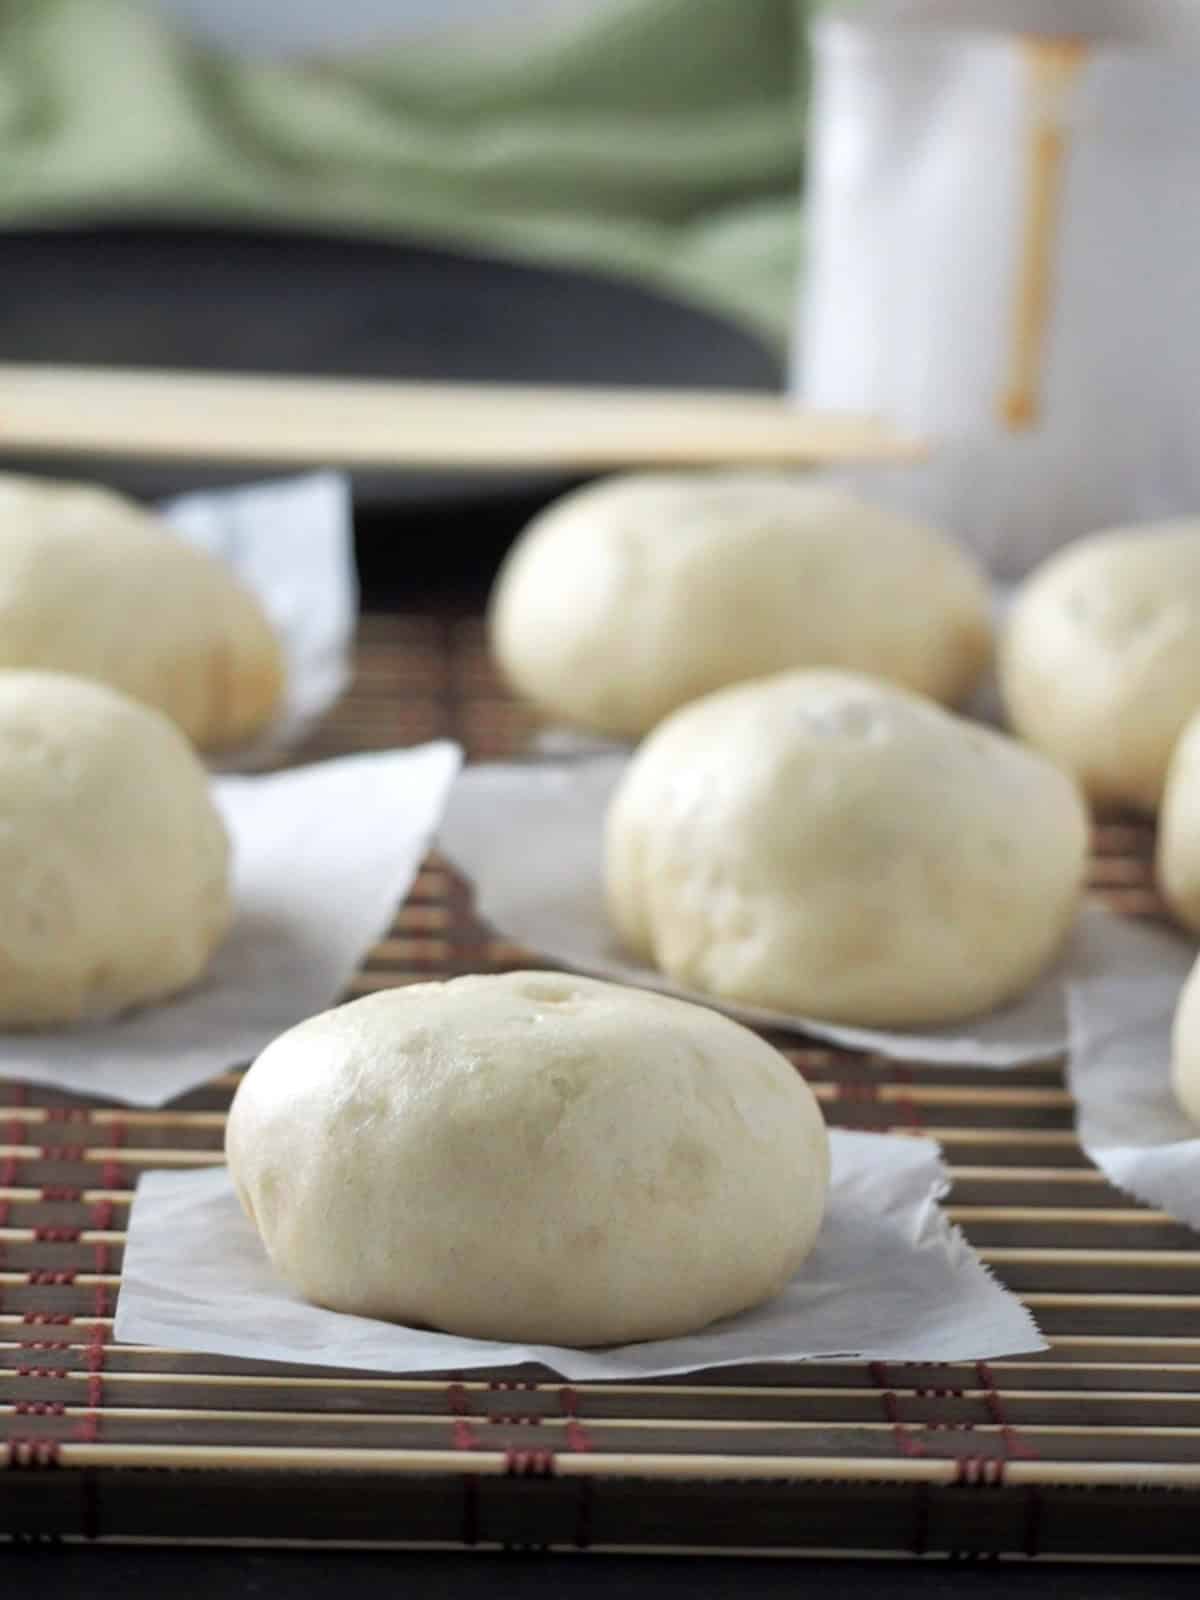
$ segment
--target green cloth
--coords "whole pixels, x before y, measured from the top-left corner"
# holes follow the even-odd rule
[[[497,57],[470,49],[390,47],[363,56],[284,64],[228,58],[189,39],[135,0],[0,0],[0,226],[120,218],[253,220],[404,237],[616,271],[724,312],[780,342],[786,336],[798,253],[804,104],[807,85],[803,0],[620,0],[612,11]]]

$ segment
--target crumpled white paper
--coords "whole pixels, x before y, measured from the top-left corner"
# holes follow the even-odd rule
[[[786,1290],[768,1304],[684,1337],[602,1350],[518,1345],[452,1336],[324,1310],[301,1301],[275,1276],[252,1225],[241,1212],[226,1169],[145,1174],[132,1207],[114,1333],[119,1341],[274,1361],[386,1372],[412,1372],[539,1363],[572,1380],[633,1379],[753,1362],[840,1359],[915,1361],[981,1360],[1046,1348],[1024,1305],[994,1280],[937,1204],[949,1183],[936,1146],[927,1140],[833,1130],[831,1198],[816,1248]]]
[[[1061,1056],[1067,1045],[1065,977],[1084,972],[1086,925],[1099,912],[1084,911],[1075,937],[1053,969],[1014,1004],[977,1020],[918,1030],[869,1029],[732,1003],[676,984],[620,949],[607,921],[603,893],[603,819],[609,796],[623,769],[624,758],[610,757],[559,763],[481,765],[466,770],[456,784],[438,837],[441,848],[474,883],[478,913],[505,936],[551,961],[596,976],[676,995],[711,1007],[756,1026],[791,1030],[905,1061],[1002,1068]]]
[[[373,943],[385,933],[427,850],[462,758],[454,743],[438,742],[407,750],[353,756],[261,777],[226,777],[214,780],[214,793],[232,836],[236,921],[199,984],[175,999],[109,1020],[65,1030],[0,1034],[0,1076],[145,1107],[161,1105],[255,1055],[280,1032],[334,1003]]]
[[[1200,1131],[1176,1103],[1170,1083],[1171,1029],[1181,990],[1197,954],[1195,944],[1177,934],[1111,917],[1096,928],[1095,974],[1067,986],[1070,1030],[1069,1084],[1076,1103],[1079,1138],[1086,1152],[1116,1186],[1192,1226],[1200,1229]]]
[[[217,764],[226,771],[260,765],[301,738],[345,690],[350,674],[350,647],[358,610],[350,484],[344,474],[325,471],[228,490],[187,494],[159,507],[168,524],[183,538],[226,562],[260,601],[283,643],[287,676],[284,704],[271,725],[245,749],[222,753]]]

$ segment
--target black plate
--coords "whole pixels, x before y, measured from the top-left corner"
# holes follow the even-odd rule
[[[126,226],[0,233],[0,352],[5,360],[378,377],[757,388],[778,387],[780,366],[769,351],[737,327],[629,283],[584,272],[550,269],[388,242],[264,230]],[[566,481],[552,474],[432,474],[368,472],[354,475],[358,503],[383,511],[510,497],[545,499]],[[43,459],[24,464],[41,471],[99,477],[138,494],[155,496],[230,479],[230,470]]]

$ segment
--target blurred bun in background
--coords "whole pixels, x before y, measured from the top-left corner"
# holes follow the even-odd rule
[[[232,920],[228,838],[202,766],[179,732],[164,717],[101,685],[53,672],[0,672],[0,1026],[46,1027],[102,1018],[176,993],[199,978]]]
[[[1011,726],[1023,738],[1075,775],[1095,805],[1155,811],[1161,801],[1175,741],[1200,705],[1200,520],[1185,519],[1164,524],[1118,529],[1078,541],[1040,567],[1017,592],[1000,658],[1001,689]]]
[[[677,707],[723,686],[798,666],[830,666],[868,672],[953,705],[967,698],[989,662],[992,638],[987,588],[973,561],[935,530],[865,503],[841,489],[796,474],[716,471],[622,476],[583,489],[553,504],[526,529],[499,575],[491,606],[491,634],[498,663],[513,687],[554,717],[607,734],[639,737]]]
[[[233,747],[261,731],[280,704],[285,682],[281,646],[259,603],[223,563],[179,539],[162,521],[118,494],[101,487],[0,475],[0,668],[42,668],[95,679],[167,714],[200,749]]]
[[[663,723],[635,754],[612,800],[607,823],[607,881],[610,916],[626,947],[679,982],[732,1001],[865,1026],[912,1026],[982,1015],[1021,994],[1055,957],[1074,922],[1085,876],[1089,835],[1087,811],[1073,781],[1032,751],[907,692],[857,675],[809,670],[723,690],[685,708]]]

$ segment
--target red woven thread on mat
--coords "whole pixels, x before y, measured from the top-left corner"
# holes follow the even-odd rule
[[[1016,1459],[1038,1460],[1039,1454],[1035,1446],[1021,1437],[1018,1430],[1008,1419],[989,1364],[984,1360],[975,1363],[977,1377],[989,1415],[998,1428],[1006,1456]]]
[[[888,1063],[892,1083],[902,1091],[895,1099],[887,1104],[895,1109],[895,1116],[899,1124],[910,1131],[924,1131],[925,1126],[919,1110],[912,1097],[913,1077],[911,1069],[896,1063]],[[839,1079],[834,1086],[835,1097],[839,1104],[849,1106],[879,1106],[882,1102],[880,1081],[876,1076],[850,1079]],[[847,1118],[845,1126],[860,1126],[870,1131],[878,1131],[878,1122]]]
[[[591,1438],[578,1416],[579,1398],[576,1390],[567,1384],[559,1389],[559,1405],[566,1420],[565,1433],[568,1450],[572,1452],[589,1452],[594,1448]],[[590,1475],[581,1475],[576,1480],[576,1521],[574,1544],[577,1549],[589,1549],[592,1541],[592,1518],[593,1484]]]
[[[65,1405],[61,1402],[33,1401],[17,1401],[14,1405],[14,1414],[19,1415],[51,1416],[60,1417],[65,1414]]]
[[[71,1186],[61,1185],[43,1186],[40,1192],[40,1199],[46,1203],[78,1203],[82,1198],[82,1190]]]
[[[880,1392],[880,1398],[886,1419],[891,1426],[896,1447],[900,1454],[909,1458],[925,1457],[927,1452],[923,1444],[910,1430],[900,1416],[898,1398],[891,1388],[886,1362],[873,1362],[868,1366],[872,1380]]]
[[[82,1230],[78,1228],[70,1228],[47,1226],[38,1226],[33,1231],[34,1241],[57,1243],[73,1243],[79,1240]]]
[[[447,1402],[452,1418],[452,1439],[455,1450],[473,1451],[480,1447],[480,1442],[469,1420],[469,1398],[460,1374],[455,1374],[447,1388]],[[463,1496],[461,1541],[466,1547],[478,1544],[478,1486],[476,1473],[467,1472],[462,1475]]]
[[[546,1477],[554,1475],[555,1469],[555,1452],[550,1449],[537,1449],[529,1450],[510,1447],[505,1450],[505,1472],[511,1476],[523,1476]]]
[[[877,1105],[879,1101],[879,1086],[874,1080],[857,1079],[855,1080],[838,1080],[835,1086],[836,1099],[841,1103],[856,1105]]]
[[[518,1476],[551,1476],[555,1471],[555,1451],[551,1448],[526,1449],[508,1446],[504,1453],[506,1474]],[[538,1383],[525,1380],[490,1380],[488,1384],[489,1391],[510,1394],[537,1393]],[[512,1413],[489,1415],[488,1422],[540,1426],[543,1420],[541,1413],[529,1411],[517,1411]]]
[[[19,1167],[18,1156],[9,1153],[0,1164],[0,1189],[16,1187]],[[6,1122],[4,1142],[10,1145],[21,1145],[26,1141],[26,1124],[14,1117]],[[22,1108],[27,1104],[28,1090],[27,1085],[19,1084],[13,1087],[12,1108]],[[12,1203],[6,1198],[0,1198],[0,1227],[8,1227]],[[5,1259],[5,1245],[0,1241],[0,1267]]]
[[[122,1163],[116,1157],[109,1157],[104,1163],[102,1169],[102,1187],[109,1190],[123,1190],[130,1187],[128,1176]],[[111,1123],[108,1130],[108,1140],[111,1147],[118,1150],[124,1147],[127,1135],[127,1130],[124,1122],[118,1119]],[[110,1215],[112,1202],[104,1201],[98,1203],[109,1207]]]
[[[95,1439],[99,1428],[99,1411],[103,1401],[103,1372],[106,1350],[106,1332],[97,1322],[88,1345],[88,1414],[84,1422],[89,1442]],[[106,1190],[116,1190],[128,1187],[126,1174],[121,1164],[112,1156],[103,1163],[100,1186]],[[97,1201],[92,1208],[91,1226],[94,1231],[106,1232],[111,1230],[114,1218],[114,1201],[106,1198]],[[111,1317],[112,1312],[110,1290],[106,1284],[97,1282],[93,1296],[93,1315],[98,1319]],[[94,1245],[94,1271],[100,1278],[111,1273],[111,1245],[102,1241]],[[118,1150],[124,1145],[126,1134],[125,1124],[117,1119],[108,1128],[109,1143]]]
[[[106,1318],[112,1315],[112,1309],[109,1285],[99,1282],[94,1286],[93,1299],[93,1315],[98,1318]],[[94,1248],[94,1271],[102,1276],[110,1271],[110,1246],[105,1243],[97,1243]]]
[[[6,1443],[6,1464],[11,1469],[32,1469],[57,1467],[59,1463],[59,1441],[48,1439],[11,1437]]]
[[[881,1399],[899,1451],[903,1456],[928,1458],[929,1453],[921,1439],[916,1437],[900,1417],[897,1396],[888,1386],[887,1364],[877,1362],[870,1365],[872,1379],[881,1390]],[[1010,1452],[1007,1440],[1005,1457],[986,1456],[976,1451],[954,1456],[955,1484],[965,1486],[997,1486],[1003,1484],[1007,1459]],[[924,1431],[931,1433],[940,1431],[973,1435],[975,1425],[971,1422],[955,1423],[933,1423],[924,1424]],[[961,1390],[932,1392],[962,1394]]]
[[[898,1398],[889,1386],[887,1364],[877,1362],[870,1365],[872,1379],[881,1391],[881,1399],[898,1451],[908,1458],[928,1458],[929,1454],[921,1439],[914,1435],[900,1417]],[[912,1069],[899,1063],[891,1063],[892,1081],[904,1090],[895,1101],[900,1124],[915,1133],[924,1131],[924,1121],[911,1093],[914,1082]],[[976,1453],[955,1457],[955,1483],[1003,1482],[1003,1461],[995,1462]],[[929,1508],[928,1485],[918,1485],[915,1505],[913,1552],[918,1555],[925,1554],[928,1542]],[[963,1399],[963,1389],[950,1386],[945,1388],[916,1389],[918,1397]],[[926,1431],[973,1433],[973,1423],[933,1422],[926,1425]]]
[[[915,1397],[919,1399],[948,1399],[965,1400],[965,1395],[962,1387],[919,1387],[914,1390]],[[943,1421],[935,1419],[924,1424],[926,1432],[946,1431],[958,1431],[969,1432],[973,1430],[975,1423],[968,1421]]]
[[[465,1386],[461,1380],[455,1380],[447,1387],[447,1400],[452,1418],[452,1439],[455,1450],[475,1450],[481,1448],[479,1438],[471,1424],[469,1402]]]
[[[543,1420],[542,1414],[535,1412],[518,1410],[510,1412],[488,1412],[486,1419],[487,1423],[493,1425],[503,1424],[540,1426]],[[539,1387],[535,1382],[523,1381],[489,1380],[488,1389],[490,1393],[497,1393],[519,1395],[525,1393],[537,1393]]]
[[[911,1093],[914,1083],[912,1069],[904,1065],[893,1063],[891,1068],[894,1082],[905,1091],[896,1102],[901,1123],[911,1130],[923,1130],[925,1126],[924,1121]]]
[[[88,1376],[86,1398],[87,1412],[76,1430],[77,1441],[84,1443],[94,1443],[98,1439],[104,1395],[104,1382],[103,1375],[106,1352],[107,1329],[101,1324],[97,1323],[92,1327],[85,1353]]]
[[[568,1447],[572,1452],[589,1452],[595,1447],[586,1429],[578,1418],[579,1401],[577,1391],[572,1386],[562,1386],[558,1395],[561,1410],[566,1420],[565,1427],[565,1434]]]
[[[67,1369],[35,1366],[21,1366],[16,1369],[16,1376],[23,1378],[63,1380],[69,1378],[70,1374]]]

